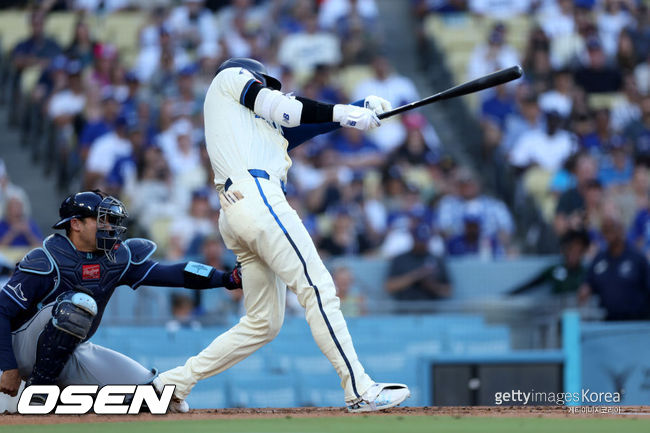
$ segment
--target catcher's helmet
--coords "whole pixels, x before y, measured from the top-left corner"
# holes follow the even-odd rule
[[[75,193],[65,198],[61,205],[59,210],[60,220],[52,227],[55,229],[62,229],[68,227],[71,219],[80,219],[90,217],[95,217],[97,221],[96,245],[98,249],[104,251],[110,260],[115,258],[114,253],[116,246],[122,241],[121,236],[126,230],[124,224],[124,220],[129,217],[125,207],[120,201],[113,197],[104,194],[98,190]]]
[[[254,77],[261,81],[264,86],[272,89],[279,90],[281,89],[281,84],[279,80],[268,75],[266,67],[259,61],[249,58],[232,58],[222,63],[218,69],[216,74],[227,68],[243,68],[252,73]]]

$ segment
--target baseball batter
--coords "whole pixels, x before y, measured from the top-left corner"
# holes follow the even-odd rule
[[[224,62],[220,67],[207,92],[204,108],[206,143],[222,205],[219,228],[227,247],[236,253],[241,264],[246,314],[233,328],[218,337],[198,355],[190,358],[184,365],[162,373],[159,378],[163,383],[176,385],[175,397],[185,399],[197,381],[217,374],[237,363],[274,338],[280,330],[284,318],[286,286],[295,292],[306,314],[314,339],[340,376],[348,411],[355,412],[380,410],[398,405],[411,395],[404,384],[375,383],[366,373],[358,358],[340,308],[332,278],[320,258],[312,240],[297,214],[288,204],[284,194],[284,185],[291,162],[287,151],[316,135],[333,130],[341,126],[367,130],[381,125],[377,115],[391,108],[388,102],[376,96],[366,97],[364,107],[352,105],[330,105],[299,97],[291,97],[280,92],[281,82],[267,74],[264,66],[255,60],[236,58]]]

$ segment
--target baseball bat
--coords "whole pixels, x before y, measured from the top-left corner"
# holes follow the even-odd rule
[[[512,81],[521,77],[524,71],[519,64],[511,67],[501,70],[492,73],[468,82],[461,84],[425,98],[396,108],[378,115],[379,119],[384,119],[404,112],[409,110],[440,101],[466,95],[472,93]]]

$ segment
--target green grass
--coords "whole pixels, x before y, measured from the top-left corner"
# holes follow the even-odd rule
[[[638,433],[650,433],[650,419],[612,418],[603,419],[577,418],[560,419],[538,418],[485,418],[465,417],[461,418],[447,417],[415,416],[407,417],[397,416],[361,417],[319,418],[279,418],[161,421],[109,423],[0,426],[0,432],[25,433],[126,433],[134,432],[141,433],[345,433],[416,433],[424,432],[447,433]]]

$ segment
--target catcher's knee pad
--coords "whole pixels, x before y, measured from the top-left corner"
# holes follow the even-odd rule
[[[58,378],[64,366],[76,348],[86,337],[92,325],[93,320],[97,313],[97,304],[92,297],[84,293],[71,291],[60,294],[52,311],[52,319],[47,324],[39,336],[37,347],[36,360],[28,384],[54,384]]]
[[[58,296],[53,311],[52,325],[57,329],[72,335],[82,340],[85,339],[92,325],[93,320],[97,313],[98,309],[96,302],[89,294],[79,292],[69,291]]]

